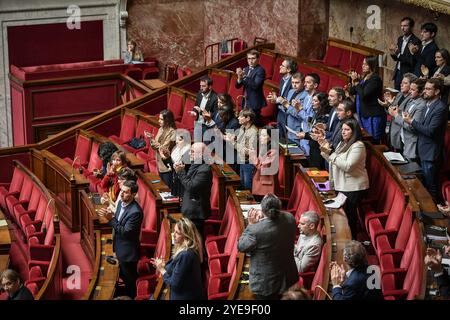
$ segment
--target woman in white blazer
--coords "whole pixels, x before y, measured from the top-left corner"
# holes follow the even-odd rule
[[[352,233],[352,238],[356,240],[357,210],[358,206],[365,192],[369,187],[369,180],[366,168],[366,151],[364,143],[361,140],[361,129],[356,119],[351,118],[344,120],[342,127],[342,140],[332,154],[324,143],[321,146],[321,155],[328,161],[330,170],[330,179],[334,185],[334,189],[338,192],[345,194],[347,198],[345,206],[345,210],[350,228]]]

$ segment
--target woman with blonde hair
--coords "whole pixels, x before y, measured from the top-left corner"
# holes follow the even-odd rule
[[[150,261],[153,265],[162,276],[165,283],[170,286],[170,300],[196,300],[204,298],[201,271],[202,254],[203,250],[201,242],[201,238],[194,224],[187,218],[182,218],[175,224],[173,238],[175,243],[172,257],[166,264],[162,258],[155,258]]]

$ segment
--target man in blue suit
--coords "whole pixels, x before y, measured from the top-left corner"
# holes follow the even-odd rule
[[[263,91],[263,86],[266,75],[264,68],[259,65],[259,52],[255,50],[250,50],[247,54],[248,67],[236,69],[237,79],[235,86],[238,89],[244,86],[244,94],[245,100],[243,103],[243,107],[252,109],[255,113],[257,122],[258,124],[260,119],[261,108],[267,105]]]
[[[121,200],[119,201],[114,217],[112,211],[101,210],[99,215],[104,216],[108,221],[108,225],[112,227],[114,232],[113,241],[113,247],[119,262],[120,272],[120,277],[124,280],[125,286],[126,294],[132,298],[136,296],[137,265],[139,258],[140,234],[143,217],[143,213],[141,208],[134,198],[138,190],[138,186],[135,181],[127,180],[122,184],[120,196]]]
[[[424,92],[424,98],[427,103],[421,121],[413,120],[407,112],[403,113],[404,122],[411,124],[412,128],[417,132],[418,138],[417,145],[419,159],[420,157],[425,186],[435,200],[438,195],[438,179],[439,169],[443,159],[443,155],[445,134],[447,124],[448,110],[447,106],[440,100],[440,95],[442,87],[441,83],[439,79],[432,78],[426,81]]]
[[[331,281],[333,286],[332,293],[333,300],[383,300],[381,289],[381,285],[378,272],[368,266],[367,261],[366,251],[364,247],[360,242],[351,240],[345,245],[343,254],[344,262],[348,265],[349,270],[345,271],[344,267],[339,265],[335,262],[331,262],[330,269]]]

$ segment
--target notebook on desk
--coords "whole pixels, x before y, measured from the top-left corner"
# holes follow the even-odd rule
[[[399,169],[401,173],[406,174],[420,173],[422,170],[420,166],[415,162],[409,162],[409,163],[398,166],[398,170]]]

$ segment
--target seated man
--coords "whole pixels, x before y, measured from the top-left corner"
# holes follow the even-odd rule
[[[30,290],[21,283],[19,275],[17,272],[11,269],[7,269],[0,275],[0,285],[8,294],[7,300],[35,300]]]
[[[375,275],[373,271],[368,270],[366,251],[364,247],[360,242],[352,240],[346,243],[343,252],[344,261],[349,268],[347,272],[343,266],[339,266],[334,260],[330,266],[331,281],[333,286],[332,293],[333,300],[382,300],[383,298],[380,288],[373,287],[373,288],[368,285],[373,283],[369,277],[373,277]],[[380,283],[380,281],[376,281],[375,283]]]
[[[320,219],[319,215],[313,211],[307,211],[302,214],[298,225],[300,232],[300,236],[294,249],[294,256],[298,272],[304,273],[305,272],[315,271],[321,255],[322,239],[317,229]]]

